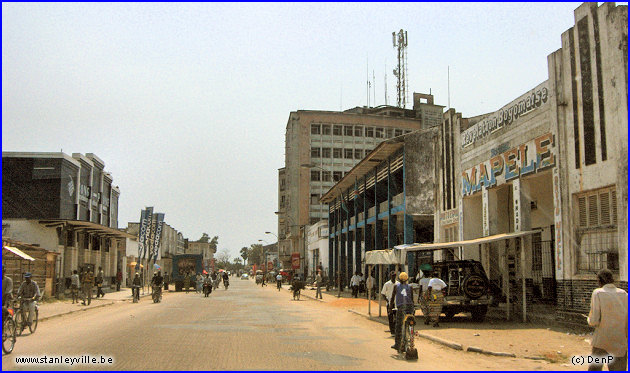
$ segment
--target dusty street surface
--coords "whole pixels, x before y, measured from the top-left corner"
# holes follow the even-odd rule
[[[148,297],[137,304],[125,302],[84,312],[67,315],[42,322],[34,335],[28,335],[18,338],[14,352],[2,358],[3,369],[66,369],[71,367],[60,365],[16,365],[16,358],[50,356],[78,357],[82,355],[112,357],[112,365],[74,365],[73,369],[168,370],[462,370],[532,370],[585,369],[525,359],[488,356],[453,350],[422,339],[416,339],[420,358],[414,362],[402,361],[390,347],[393,342],[383,325],[330,305],[310,300],[293,301],[287,292],[279,292],[271,287],[257,288],[253,282],[234,279],[228,291],[219,288],[207,298],[195,293],[168,293],[161,304],[153,304]]]

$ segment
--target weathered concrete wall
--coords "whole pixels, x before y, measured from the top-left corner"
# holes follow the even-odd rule
[[[433,215],[435,212],[435,196],[437,192],[438,182],[436,172],[438,168],[438,139],[439,127],[428,129],[409,134],[405,138],[405,168],[406,208],[407,214],[416,215]]]

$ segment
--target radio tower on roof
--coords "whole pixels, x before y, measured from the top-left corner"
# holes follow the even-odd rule
[[[408,83],[407,76],[407,44],[408,46],[407,32],[401,29],[398,33],[392,32],[393,43],[393,47],[397,48],[397,54],[398,64],[397,68],[393,70],[393,74],[397,77],[397,106],[401,108],[406,108],[407,98],[407,87]]]

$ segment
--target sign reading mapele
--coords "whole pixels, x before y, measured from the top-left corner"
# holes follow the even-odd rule
[[[548,93],[547,82],[544,82],[530,92],[520,97],[483,120],[473,125],[462,133],[462,147],[466,147],[472,145],[476,141],[484,138],[508,125],[510,125],[521,116],[530,112],[545,104],[548,100]]]
[[[508,150],[501,154],[495,156],[486,161],[467,170],[462,173],[462,191],[463,195],[468,195],[476,192],[481,191],[482,187],[488,188],[502,184],[518,177],[539,171],[555,165],[554,137],[550,132],[535,139]]]

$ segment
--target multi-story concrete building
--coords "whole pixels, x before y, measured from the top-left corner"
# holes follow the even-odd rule
[[[69,278],[73,270],[85,266],[103,267],[107,286],[120,267],[122,259],[117,249],[117,241],[126,239],[129,235],[117,229],[118,221],[118,201],[120,193],[118,187],[112,185],[113,177],[104,170],[105,163],[91,152],[85,155],[74,153],[71,157],[63,153],[49,153],[3,152],[2,172],[3,228],[3,236],[19,241],[37,245],[50,251],[59,253],[55,272],[63,278]]]
[[[443,166],[436,215],[436,241],[443,242],[483,238],[505,233],[515,236],[511,239],[465,246],[462,253],[465,258],[481,260],[491,280],[501,288],[504,295],[512,294],[521,297],[521,292],[510,288],[526,289],[526,299],[556,304],[558,312],[564,315],[584,313],[589,309],[590,295],[597,284],[594,274],[603,267],[612,270],[622,288],[627,287],[627,5],[585,3],[575,10],[575,26],[562,34],[562,48],[547,56],[549,79],[495,112],[466,119],[453,110],[446,113],[440,140]]]
[[[291,254],[299,253],[301,259],[299,273],[304,273],[308,266],[305,256],[306,250],[305,232],[306,227],[328,217],[326,209],[319,201],[322,195],[326,192],[383,140],[424,128],[440,125],[443,106],[433,104],[433,95],[414,93],[414,106],[412,110],[388,106],[373,108],[359,107],[341,112],[301,110],[290,113],[285,135],[285,166],[279,170],[279,195],[278,228],[280,251],[280,259],[285,268],[291,268]]]

